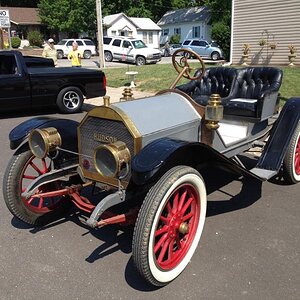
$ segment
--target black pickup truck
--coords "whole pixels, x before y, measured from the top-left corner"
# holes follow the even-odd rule
[[[64,68],[56,68],[53,63],[52,59],[29,56],[23,56],[21,52],[17,51],[0,51],[0,112],[11,110],[19,110],[45,107],[57,105],[60,111],[64,113],[74,113],[80,111],[85,97],[88,98],[104,96],[106,92],[106,78],[102,71],[89,69],[68,67]]]

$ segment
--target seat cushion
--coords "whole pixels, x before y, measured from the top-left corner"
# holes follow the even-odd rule
[[[230,100],[223,104],[224,106],[224,114],[235,115],[251,117],[256,117],[257,115],[257,99],[236,98]]]

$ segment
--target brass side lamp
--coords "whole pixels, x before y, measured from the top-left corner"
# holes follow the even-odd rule
[[[210,130],[215,130],[219,128],[219,124],[218,123],[223,117],[223,106],[221,103],[221,98],[219,94],[212,94],[210,97],[208,104],[205,109],[205,115],[206,127]]]

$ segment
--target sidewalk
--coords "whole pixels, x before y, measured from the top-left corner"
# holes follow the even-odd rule
[[[110,96],[110,102],[112,103],[119,102],[123,92],[124,88],[124,87],[115,88],[107,87],[107,91],[105,95]],[[97,97],[95,98],[85,99],[84,103],[83,108],[84,111],[88,111],[97,106],[103,105],[103,98],[101,97]],[[156,93],[151,92],[141,91],[133,89],[132,90],[133,94],[133,98],[137,99],[139,98],[148,97],[153,95]]]

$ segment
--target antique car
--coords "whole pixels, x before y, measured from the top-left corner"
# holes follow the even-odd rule
[[[56,68],[52,59],[43,58],[41,57],[23,56],[21,52],[17,51],[0,51],[0,87],[1,91],[0,98],[0,113],[11,111],[48,107],[55,106],[63,113],[75,113],[81,110],[85,98],[91,98],[106,95],[106,79],[103,71],[80,68]]]
[[[200,56],[184,48],[185,54],[196,56],[202,66],[195,73],[185,55],[172,57],[173,65],[179,74],[170,88],[150,97],[110,104],[109,97],[104,96],[104,104],[89,111],[80,123],[71,120],[40,117],[26,121],[12,130],[9,136],[11,149],[17,149],[8,164],[4,177],[3,188],[4,199],[8,208],[14,216],[29,224],[41,226],[65,215],[72,204],[87,214],[85,224],[92,228],[99,228],[108,224],[135,225],[132,246],[133,261],[138,271],[147,282],[155,286],[163,286],[173,280],[186,268],[198,245],[205,222],[207,199],[205,170],[213,165],[243,176],[248,176],[264,182],[282,171],[284,178],[290,183],[298,183],[300,179],[300,98],[290,98],[278,114],[278,92],[282,79],[282,71],[277,68],[257,68],[251,67],[239,69],[222,67],[206,69]],[[261,146],[261,155],[253,168],[247,169],[237,156],[254,146]],[[192,80],[186,84],[175,87],[182,76]],[[91,193],[85,193],[89,188]]]

